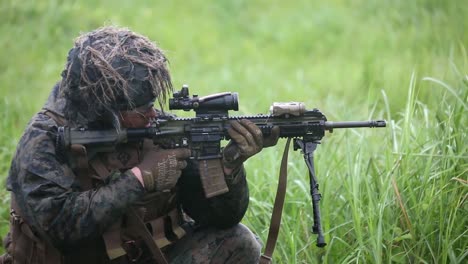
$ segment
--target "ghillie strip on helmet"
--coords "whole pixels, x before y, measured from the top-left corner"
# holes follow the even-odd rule
[[[167,65],[168,61],[160,48],[159,48],[147,38],[124,28],[110,26],[101,28],[82,35],[76,39],[74,47],[69,52],[66,67],[62,74],[61,90],[67,102],[65,108],[65,117],[77,126],[86,127],[102,127],[111,125],[119,129],[118,111],[131,110],[156,99],[162,109],[168,95],[172,92],[172,83]]]

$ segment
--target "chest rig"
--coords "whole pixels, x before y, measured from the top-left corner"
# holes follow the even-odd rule
[[[184,236],[186,232],[180,226],[186,217],[178,207],[177,189],[175,188],[169,191],[148,193],[139,201],[130,207],[124,215],[117,221],[102,235],[107,255],[111,261],[126,255],[131,262],[138,262],[143,253],[143,246],[148,249],[157,263],[167,263],[160,249],[170,245]],[[72,145],[71,150],[67,155],[70,164],[83,191],[93,189],[105,185],[111,175],[117,172],[123,172],[130,169],[140,163],[142,156],[141,152],[143,144],[152,144],[151,141],[118,145],[112,152],[96,152],[92,149],[87,149],[82,145]],[[64,125],[63,120],[58,120],[57,116],[51,112],[44,113],[52,118],[60,125]]]

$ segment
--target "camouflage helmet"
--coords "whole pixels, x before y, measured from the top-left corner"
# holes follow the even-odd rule
[[[66,101],[64,112],[66,118],[77,126],[84,127],[104,127],[109,126],[120,127],[118,112],[124,110],[131,110],[139,106],[146,104],[157,99],[161,108],[165,101],[167,96],[172,90],[172,86],[166,58],[161,49],[145,37],[127,29],[110,26],[106,26],[79,36],[75,41],[74,47],[69,51],[65,69],[62,73],[61,90]]]

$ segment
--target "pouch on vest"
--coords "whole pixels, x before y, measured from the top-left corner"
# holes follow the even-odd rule
[[[20,215],[17,207],[14,201],[14,197],[12,195],[11,200],[10,224],[11,242],[8,246],[7,251],[11,256],[13,263],[18,264],[63,264],[63,259],[57,249],[53,247],[50,243],[46,242],[34,233],[29,226]]]

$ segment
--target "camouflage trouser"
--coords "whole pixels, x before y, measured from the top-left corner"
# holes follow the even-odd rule
[[[262,246],[260,242],[252,232],[241,223],[235,226],[227,229],[205,228],[193,228],[187,224],[183,226],[187,233],[181,240],[177,241],[174,245],[164,248],[163,251],[169,263],[176,264],[218,264],[230,263],[241,264],[258,263]],[[130,261],[126,255],[112,261],[97,261],[94,259],[90,259],[89,264],[96,263],[126,264],[133,263],[145,264],[154,262],[147,251],[143,250],[144,253],[134,262]],[[0,264],[8,264],[13,263],[10,255],[6,254],[0,257]],[[64,263],[84,263],[77,259],[67,259]],[[37,260],[31,260],[23,263],[36,263]]]
[[[259,240],[248,228],[241,224],[235,226],[227,229],[206,228],[191,230],[189,227],[188,234],[174,245],[164,250],[169,263],[188,264],[199,264],[210,263],[214,264],[221,263],[232,263],[241,264],[258,263],[262,246]]]

